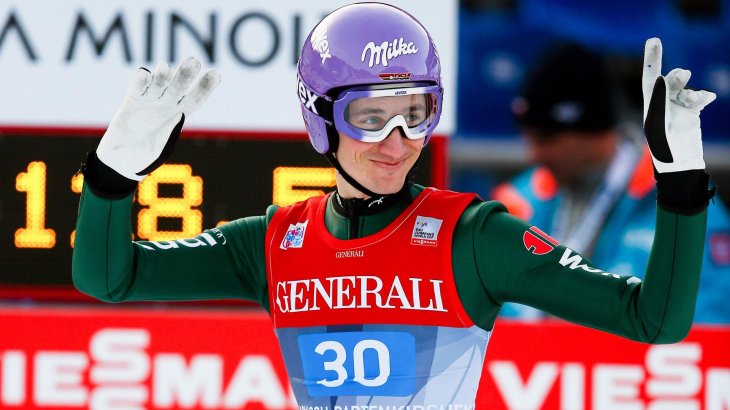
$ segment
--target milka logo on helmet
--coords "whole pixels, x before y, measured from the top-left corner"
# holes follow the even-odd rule
[[[323,25],[319,25],[313,32],[310,41],[313,49],[319,54],[322,59],[322,63],[324,64],[327,58],[331,58],[331,56],[327,36],[327,27]]]
[[[368,43],[363,50],[361,57],[361,61],[364,63],[369,51],[369,59],[368,66],[381,65],[387,68],[390,60],[402,55],[413,54],[417,53],[418,51],[413,42],[405,43],[402,37],[399,39],[395,39],[391,42],[386,41],[377,46],[373,41]]]
[[[303,223],[290,224],[288,229],[280,246],[280,248],[286,250],[290,248],[301,248],[303,244],[303,241],[308,221],[308,220]]]
[[[318,97],[315,93],[307,88],[300,78],[298,80],[298,95],[301,103],[309,110],[315,114],[319,115],[315,106],[315,102]]]

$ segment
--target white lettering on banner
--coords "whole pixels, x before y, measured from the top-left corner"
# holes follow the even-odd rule
[[[255,67],[269,63],[282,51],[280,40],[273,41],[268,49],[257,48],[253,42],[242,43],[249,39],[242,33],[256,26],[259,39],[266,36],[275,39],[279,37],[283,28],[277,22],[277,15],[260,12],[241,12],[237,15],[224,19],[216,12],[205,13],[202,23],[197,24],[196,16],[186,15],[177,9],[168,13],[148,11],[133,13],[112,8],[101,22],[89,13],[82,11],[66,16],[71,30],[57,40],[65,40],[63,60],[68,62],[78,58],[78,53],[90,53],[98,58],[106,55],[121,56],[126,63],[146,61],[150,62],[161,59],[165,61],[179,61],[177,51],[181,44],[192,42],[204,53],[210,63],[215,64],[221,57],[222,51],[227,51],[239,65]],[[7,15],[0,15],[0,32],[8,32],[7,41],[17,56],[23,55],[28,61],[36,62],[51,58],[36,44],[45,42],[46,38],[37,39],[45,33],[39,28],[24,24],[30,19],[20,11],[11,9]],[[156,43],[170,45],[159,53],[155,47]],[[292,24],[298,24],[302,16],[294,14]],[[323,47],[328,51],[325,28]],[[218,20],[223,20],[231,25],[222,27]],[[225,38],[230,41],[217,43],[218,38]],[[300,44],[292,44],[295,52]],[[252,48],[257,49],[257,53],[249,53]],[[6,44],[0,44],[0,53]],[[260,57],[253,57],[249,54],[260,54]],[[163,38],[160,33],[169,35]],[[297,61],[292,59],[292,66]]]
[[[131,71],[142,66],[150,68],[162,61],[174,66],[187,56],[199,57],[204,67],[216,68],[226,82],[190,121],[195,129],[302,133],[302,121],[298,105],[289,103],[298,58],[307,34],[326,14],[342,5],[342,1],[327,0],[307,3],[294,1],[244,2],[205,2],[190,0],[158,0],[152,3],[138,1],[114,2],[91,0],[75,1],[73,7],[55,0],[11,1],[1,2],[0,13],[0,53],[5,81],[0,81],[4,95],[19,96],[0,103],[0,124],[28,126],[93,127],[105,126],[124,94]],[[405,7],[427,26],[436,44],[456,44],[458,2],[436,2],[430,7],[418,7],[415,0],[395,0],[394,5]],[[455,89],[456,47],[445,47],[439,50],[446,89]],[[455,129],[454,93],[447,93],[443,106],[446,110],[439,125],[440,135],[451,135]],[[317,37],[316,61],[333,59],[336,52],[329,44],[330,30]],[[82,110],[65,103],[61,98],[33,99],[31,95],[66,95],[69,88],[80,101],[96,101]],[[232,115],[228,108],[240,103],[240,90],[246,90],[246,95],[267,95]],[[35,81],[22,83],[11,80],[30,71]],[[362,51],[363,41],[353,52]],[[109,84],[96,88],[94,84]]]
[[[524,383],[515,363],[507,361],[494,361],[489,364],[489,369],[497,386],[501,393],[508,408],[517,408],[536,409],[541,408],[558,376],[560,376],[561,410],[578,410],[584,408],[585,384],[585,370],[581,364],[573,363],[566,363],[561,366],[553,362],[539,362]]]
[[[668,349],[660,347],[649,350],[646,356],[646,368],[654,377],[647,382],[646,389],[648,397],[660,397],[664,396],[677,397],[691,397],[699,393],[702,385],[702,371],[695,365],[701,360],[701,346],[696,343],[684,343]]]
[[[552,362],[542,362],[535,366],[524,385],[516,365],[512,362],[506,361],[494,361],[489,364],[489,369],[497,386],[503,397],[508,408],[517,408],[536,409],[540,408],[558,375],[559,371],[557,364]]]
[[[474,410],[476,406],[469,404],[427,404],[425,405],[336,405],[331,409],[336,410]],[[299,406],[298,410],[330,410],[330,406]]]
[[[16,350],[9,350],[0,356],[0,363],[2,363],[0,378],[2,382],[0,386],[0,403],[11,406],[16,406],[24,403],[26,395],[25,389],[26,369],[26,364],[27,358],[24,352]]]
[[[152,408],[241,408],[252,402],[272,408],[295,408],[293,396],[267,356],[259,355],[243,355],[237,364],[226,363],[224,356],[213,354],[149,353],[149,348],[153,345],[151,332],[143,328],[101,328],[90,337],[85,351],[44,351],[0,350],[0,408],[64,407],[112,410]],[[695,341],[677,344],[650,346],[646,351],[643,364],[599,363],[591,366],[573,362],[536,362],[532,368],[517,367],[520,361],[488,361],[488,374],[508,408],[546,408],[546,401],[559,396],[561,410],[610,409],[633,409],[652,410],[683,409],[730,410],[730,367],[720,363],[718,367],[706,367],[708,358],[703,358],[703,346]],[[413,405],[410,409],[459,409],[458,405],[435,407]],[[388,406],[372,407],[365,405],[344,408],[390,410]],[[583,405],[587,397],[590,406]]]
[[[160,354],[155,357],[154,371],[153,402],[156,407],[167,408],[177,406],[185,408],[200,406],[204,408],[240,408],[250,402],[260,402],[271,408],[283,408],[287,406],[287,396],[268,356],[249,355],[241,360],[224,394],[223,391],[223,358],[217,355],[203,354],[193,356],[187,365],[185,357],[178,354]]]
[[[88,408],[92,410],[129,410],[150,408],[149,404],[161,408],[211,408],[238,409],[253,403],[260,403],[269,408],[295,408],[293,393],[285,388],[285,383],[276,372],[270,358],[263,355],[247,355],[242,357],[228,383],[224,387],[224,357],[212,354],[200,354],[187,358],[180,354],[162,353],[153,355],[146,351],[152,342],[148,329],[102,328],[91,336],[87,352],[63,351],[37,351],[33,357],[33,372],[28,372],[27,353],[16,350],[0,351],[0,407],[26,408],[30,406]],[[26,397],[26,387],[31,385],[32,397]],[[83,376],[88,373],[88,382]]]
[[[198,57],[205,67],[214,68],[223,76],[225,83],[191,120],[190,125],[197,129],[214,130],[285,132],[302,132],[302,121],[298,106],[289,102],[297,60],[308,32],[327,14],[343,4],[341,0],[329,0],[313,2],[281,1],[257,2],[204,2],[192,0],[158,0],[152,3],[140,1],[113,2],[92,0],[78,0],[72,8],[62,2],[52,0],[10,1],[1,2],[0,13],[0,53],[5,81],[0,81],[4,95],[19,96],[0,103],[0,124],[25,126],[104,127],[126,90],[126,79],[136,67],[153,67],[159,61],[175,66],[186,56]],[[430,7],[418,7],[415,0],[396,0],[393,4],[411,10],[420,21],[427,25],[436,44],[456,44],[458,2],[436,2]],[[456,47],[445,47],[439,51],[445,89],[455,89]],[[455,131],[454,93],[447,93],[439,134],[446,137]],[[316,61],[334,59],[335,48],[330,45],[332,31],[318,35]],[[71,88],[79,101],[96,101],[82,110],[64,103],[63,99],[33,99],[32,95],[66,95]],[[246,90],[247,95],[267,95],[232,115],[229,108],[240,103],[240,90]],[[10,80],[30,71],[35,81],[22,83]],[[353,52],[362,51],[363,41]],[[106,88],[94,84],[109,84]]]
[[[199,403],[203,408],[218,408],[222,389],[223,362],[219,355],[199,354],[190,359],[189,364],[184,356],[180,354],[165,353],[157,355],[154,360],[154,368],[153,403],[155,407],[169,408],[176,404],[184,408],[190,408]]]
[[[544,408],[547,400],[559,382],[560,410],[583,410],[586,393],[591,399],[590,409],[631,410],[667,410],[672,409],[693,410],[698,409],[730,410],[730,368],[708,368],[704,375],[705,386],[704,397],[700,396],[703,379],[703,373],[699,365],[702,361],[702,345],[688,342],[671,345],[654,345],[647,349],[644,366],[602,363],[597,364],[590,369],[591,386],[586,386],[586,366],[578,363],[537,362],[525,377],[521,376],[516,361],[488,361],[489,376],[493,381],[507,408]]]
[[[92,409],[104,409],[145,410],[145,404],[148,400],[148,392],[144,382],[150,373],[150,360],[147,351],[150,341],[149,331],[142,329],[129,329],[107,328],[96,332],[90,342],[89,351],[94,363],[90,370],[89,375],[90,382],[97,387],[91,391],[89,406]]]
[[[88,406],[90,410],[146,410],[145,404],[148,400],[148,389],[144,386],[113,386],[101,386],[93,389]]]
[[[441,292],[441,281],[432,279],[427,282],[420,278],[407,278],[405,283],[410,285],[405,287],[397,275],[392,281],[386,282],[380,277],[367,275],[332,277],[324,279],[325,283],[319,279],[310,279],[276,282],[276,303],[281,313],[290,313],[316,311],[325,306],[330,309],[352,309],[371,308],[421,310],[446,312],[443,303]]]
[[[35,403],[42,406],[83,406],[87,399],[87,390],[83,384],[83,374],[88,365],[88,357],[81,352],[77,353],[46,351],[36,353],[34,360],[34,390],[33,394]]]
[[[711,368],[707,370],[706,381],[706,401],[706,410],[725,410],[730,409],[730,368]]]
[[[95,362],[90,372],[90,381],[95,384],[114,383],[141,383],[147,378],[150,368],[150,362],[146,350],[150,342],[150,336],[148,331],[143,329],[125,329],[107,328],[96,332],[90,343],[90,353]]]
[[[593,403],[591,408],[595,410],[644,410],[643,404],[639,399],[640,392],[639,387],[644,378],[644,370],[641,366],[635,365],[598,365],[594,368],[593,375]]]
[[[236,409],[241,407],[250,402],[259,402],[271,408],[283,408],[287,405],[286,396],[269,358],[263,355],[247,355],[239,364],[223,398],[224,407]]]
[[[567,363],[562,366],[561,383],[561,410],[578,410],[584,408],[585,396],[585,371],[584,366],[576,363]]]

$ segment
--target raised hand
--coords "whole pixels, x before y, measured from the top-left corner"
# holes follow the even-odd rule
[[[717,97],[714,93],[707,91],[696,91],[685,88],[691,76],[690,70],[674,69],[665,76],[661,76],[662,62],[662,44],[658,38],[650,38],[645,45],[642,85],[644,102],[644,129],[655,169],[659,173],[667,173],[697,169],[705,169],[700,124],[700,111]]]
[[[185,60],[173,71],[165,64],[160,62],[153,72],[141,67],[134,73],[125,99],[112,120],[95,152],[99,160],[123,176],[131,180],[140,181],[165,161],[171,154],[186,117],[199,108],[221,81],[219,74],[213,70],[208,71],[194,81],[202,66],[197,59],[191,57]]]

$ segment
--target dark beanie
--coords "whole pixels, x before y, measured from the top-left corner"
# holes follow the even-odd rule
[[[617,117],[614,105],[614,84],[611,79],[602,56],[575,43],[561,42],[550,47],[527,74],[518,96],[512,102],[512,111],[519,125],[536,128],[547,133],[563,131],[598,131],[608,129],[616,125]]]

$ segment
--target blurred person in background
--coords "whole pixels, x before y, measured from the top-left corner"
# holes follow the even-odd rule
[[[646,41],[645,98],[649,106],[647,140],[661,160],[655,251],[644,280],[603,271],[538,229],[507,213],[502,203],[479,200],[476,196],[412,184],[409,176],[439,120],[443,92],[438,54],[427,30],[410,14],[383,3],[358,3],[340,8],[321,20],[305,40],[297,67],[296,95],[310,140],[315,151],[326,156],[337,170],[335,191],[286,207],[270,206],[263,215],[245,217],[205,231],[196,237],[169,241],[131,241],[130,211],[138,183],[169,157],[184,121],[210,94],[221,79],[211,70],[195,81],[201,65],[196,59],[185,59],[175,71],[160,63],[154,71],[136,70],[126,97],[98,145],[82,167],[84,178],[73,258],[73,280],[78,289],[103,301],[245,299],[261,305],[271,316],[294,395],[301,408],[454,408],[473,409],[488,343],[499,310],[505,302],[526,303],[573,322],[648,343],[674,343],[683,339],[691,327],[706,226],[706,209],[712,196],[702,158],[699,111],[714,99],[713,92],[685,90],[681,75],[661,75],[661,42],[656,38]],[[669,159],[663,148],[668,144],[690,148]],[[241,92],[240,111],[260,97]]]
[[[645,145],[641,127],[628,121],[620,121],[619,108],[620,92],[603,55],[575,42],[564,41],[552,44],[532,67],[511,107],[526,145],[528,160],[533,166],[510,180],[497,186],[493,192],[493,199],[504,203],[512,214],[540,227],[562,243],[589,258],[597,265],[619,274],[643,276],[654,236],[657,194],[651,156]],[[700,287],[695,314],[695,323],[730,323],[730,304],[726,301],[730,292],[730,216],[717,196],[708,211],[707,245],[704,252]],[[508,317],[531,318],[543,317],[542,312],[523,305],[508,304],[500,313]]]

